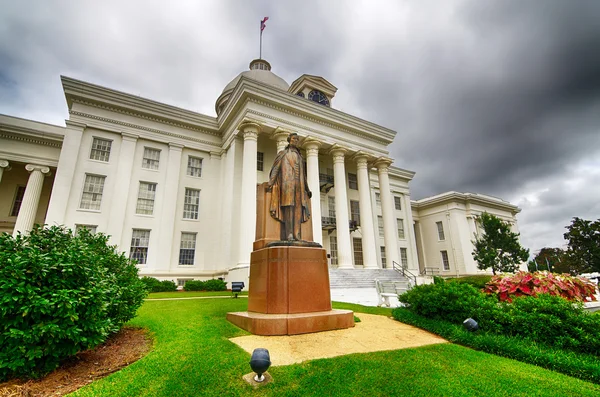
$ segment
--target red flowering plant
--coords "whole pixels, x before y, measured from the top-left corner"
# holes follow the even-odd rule
[[[488,294],[496,294],[500,301],[512,302],[513,298],[521,296],[537,296],[537,294],[547,294],[564,297],[568,300],[575,301],[595,301],[596,285],[591,281],[585,278],[572,276],[568,274],[555,274],[545,271],[530,272],[520,271],[515,274],[507,275],[496,275],[487,283],[483,291]]]

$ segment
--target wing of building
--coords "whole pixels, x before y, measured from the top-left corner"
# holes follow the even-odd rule
[[[396,132],[333,108],[336,87],[320,76],[303,75],[290,85],[272,72],[268,61],[253,60],[249,69],[228,83],[215,104],[216,118],[63,76],[62,83],[69,112],[65,127],[0,115],[0,231],[12,233],[29,231],[34,223],[63,224],[73,229],[86,228],[111,235],[111,242],[139,262],[140,274],[182,282],[193,278],[230,277],[238,269],[247,272],[256,226],[256,185],[265,181],[277,152],[285,147],[289,132],[298,132],[306,161],[309,185],[312,193],[313,238],[327,249],[331,266],[343,269],[392,267],[393,261],[417,274],[432,273],[455,275],[478,273],[471,257],[473,234],[477,232],[474,217],[486,210],[516,225],[517,206],[496,198],[475,194],[450,193],[411,202],[409,184],[416,173],[393,165],[388,149],[396,137]]]

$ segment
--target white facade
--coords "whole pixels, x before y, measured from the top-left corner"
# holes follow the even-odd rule
[[[247,273],[256,222],[256,184],[266,182],[275,154],[285,146],[288,132],[298,132],[307,163],[308,181],[313,194],[312,205],[314,239],[327,249],[331,265],[343,268],[379,268],[396,262],[416,274],[432,267],[444,268],[435,257],[443,244],[451,255],[450,273],[470,274],[478,272],[470,259],[471,217],[486,209],[516,223],[517,208],[498,199],[432,198],[411,202],[409,184],[415,173],[392,165],[388,149],[397,133],[330,107],[337,88],[321,77],[304,75],[290,85],[271,72],[267,61],[254,60],[249,71],[239,74],[225,89],[216,102],[217,117],[211,117],[62,76],[70,116],[63,127],[0,115],[0,231],[27,232],[34,223],[63,224],[71,228],[86,227],[111,235],[111,242],[140,261],[140,274],[175,280],[218,277],[235,278]],[[448,224],[450,238],[441,245],[432,229],[439,218]]]

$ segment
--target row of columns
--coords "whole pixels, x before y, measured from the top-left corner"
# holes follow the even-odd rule
[[[243,122],[239,127],[240,134],[243,138],[243,147],[239,254],[238,265],[249,263],[249,254],[252,250],[256,225],[256,192],[257,176],[256,172],[257,152],[257,139],[261,129],[259,124],[252,122]],[[348,150],[335,144],[327,153],[332,156],[334,169],[338,268],[353,268],[352,255],[352,245],[349,224],[345,161]],[[360,221],[362,232],[363,263],[365,268],[378,268],[375,232],[370,191],[368,154],[359,151],[351,158],[356,162],[359,194]],[[391,193],[388,173],[392,160],[386,158],[377,160],[374,164],[378,171],[384,227],[384,238],[387,262],[400,263],[394,199]],[[322,245],[321,214],[319,194],[320,190],[318,156],[321,143],[309,137],[304,141],[303,146],[306,151],[307,171],[307,180],[310,190],[314,193],[312,203],[313,239]],[[277,129],[273,135],[276,141],[278,153],[286,148],[289,132]],[[406,210],[410,212],[409,204]]]
[[[31,231],[34,225],[42,191],[45,176],[50,176],[50,169],[48,166],[35,164],[26,164],[25,169],[30,173],[13,232],[13,237],[20,233],[25,234]],[[4,170],[10,170],[10,163],[6,160],[0,160],[0,182],[1,182]]]

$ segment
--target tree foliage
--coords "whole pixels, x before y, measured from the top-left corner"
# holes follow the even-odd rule
[[[541,271],[548,271],[556,273],[567,273],[574,276],[585,272],[585,269],[576,261],[571,258],[566,251],[560,248],[543,247],[538,253],[528,264],[528,269],[530,272]]]
[[[478,264],[479,270],[485,270],[491,268],[494,275],[498,272],[514,272],[518,270],[519,264],[526,261],[529,255],[529,250],[522,247],[519,241],[519,234],[511,231],[510,224],[493,215],[483,212],[476,220],[481,227],[483,232],[479,235],[475,234],[474,248],[472,254],[474,259]]]
[[[575,264],[581,272],[600,272],[600,219],[593,221],[583,219],[575,217],[570,225],[566,227],[568,231],[564,234],[564,238],[568,241],[568,246],[567,253],[569,260]]]

